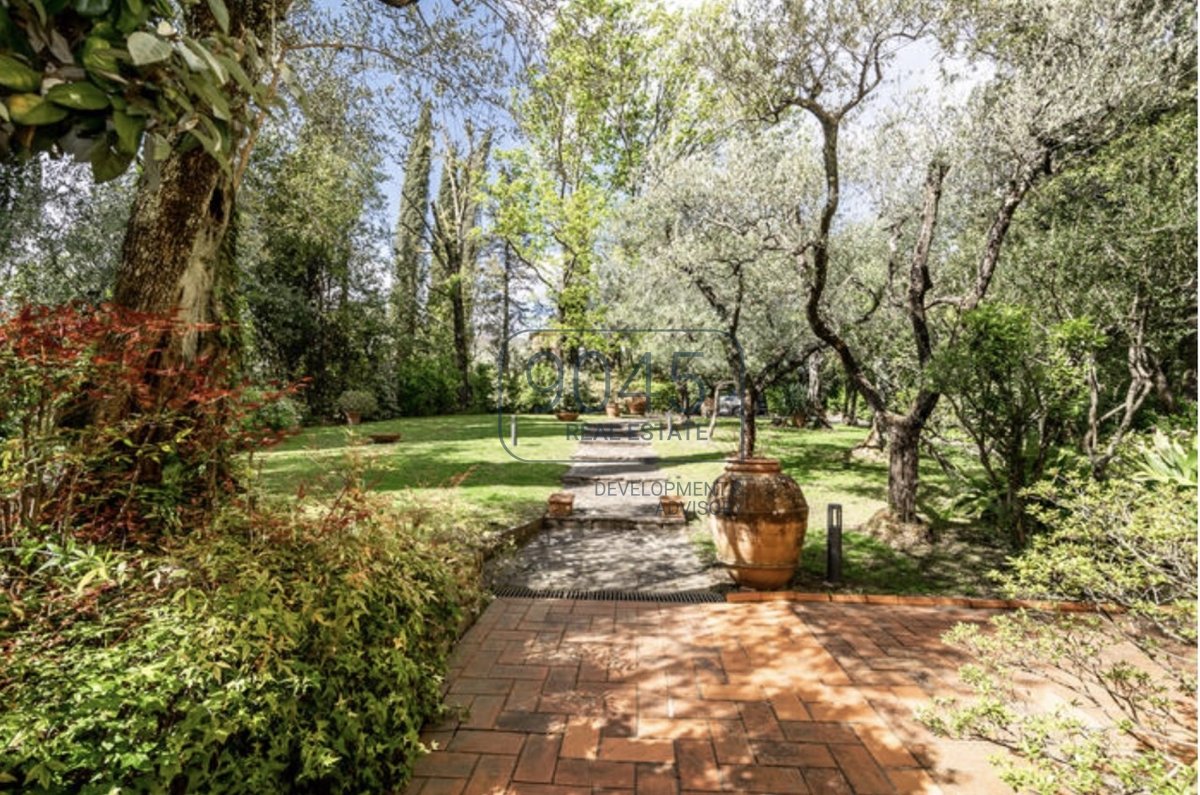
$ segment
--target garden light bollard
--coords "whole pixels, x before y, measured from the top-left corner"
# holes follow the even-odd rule
[[[838,504],[828,504],[827,509],[827,561],[826,580],[831,583],[840,582],[842,573],[842,506]]]
[[[510,444],[514,446],[518,445],[518,418],[516,413],[514,413],[511,418],[510,431]]]

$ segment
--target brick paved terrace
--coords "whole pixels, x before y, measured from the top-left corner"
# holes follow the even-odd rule
[[[725,791],[759,793],[1007,793],[986,762],[994,746],[934,738],[913,719],[913,709],[935,694],[964,693],[955,672],[963,660],[937,639],[958,620],[985,622],[991,611],[867,604],[758,602],[695,605],[557,600],[497,599],[459,644],[448,683],[447,702],[461,709],[461,717],[427,730],[425,740],[439,749],[419,760],[409,794],[488,793],[495,795],[572,795],[576,793],[695,793]]]

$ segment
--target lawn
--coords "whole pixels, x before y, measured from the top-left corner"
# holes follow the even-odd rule
[[[800,567],[793,585],[804,590],[824,589],[827,507],[834,502],[843,506],[843,583],[838,590],[879,593],[986,595],[991,592],[985,572],[1003,565],[1006,550],[988,530],[954,518],[943,511],[955,487],[937,465],[924,459],[919,504],[939,535],[938,543],[901,551],[866,533],[855,531],[886,505],[887,464],[884,459],[871,460],[848,456],[851,449],[866,437],[867,428],[836,426],[832,429],[814,430],[776,427],[760,423],[756,455],[781,459],[784,471],[800,484],[811,512]],[[655,441],[662,469],[671,481],[695,484],[712,482],[721,474],[724,459],[737,450],[738,421],[733,418],[721,418],[711,439],[697,440],[694,428],[691,437]],[[703,548],[711,548],[705,518],[695,520],[697,543]],[[956,463],[969,469],[972,462],[959,459]]]
[[[523,415],[518,419],[519,443],[510,448],[508,417],[504,424],[502,445],[495,414],[400,419],[360,425],[312,428],[253,458],[269,493],[336,493],[349,471],[358,471],[367,488],[450,515],[472,529],[489,530],[515,525],[542,515],[548,495],[557,490],[577,442],[568,438],[565,425],[547,416]],[[1003,563],[1004,551],[984,529],[945,517],[940,510],[954,487],[936,465],[923,460],[921,505],[940,533],[939,543],[903,552],[866,533],[855,531],[886,504],[886,462],[849,457],[848,453],[866,434],[866,428],[838,426],[831,430],[780,428],[764,423],[759,429],[758,454],[781,459],[785,471],[800,483],[810,508],[809,527],[795,584],[804,589],[824,588],[826,506],[834,502],[843,506],[844,542],[843,590],[882,593],[944,593],[980,595],[989,593],[985,572]],[[697,439],[696,427],[676,438],[653,440],[665,476],[676,483],[689,484],[697,494],[720,475],[725,458],[737,448],[738,420],[722,417],[712,439]],[[402,440],[394,444],[368,444],[368,434],[401,433]],[[694,520],[699,545],[708,547],[706,518]]]
[[[569,459],[576,443],[567,440],[563,424],[544,416],[523,416],[518,419],[519,439],[512,451],[531,462],[516,460],[501,443],[496,414],[407,418],[359,425],[312,428],[253,458],[268,492],[291,495],[302,489],[309,493],[334,493],[343,483],[347,472],[357,469],[368,489],[395,495],[397,500],[419,500],[462,515],[464,519],[483,527],[510,526],[542,514],[549,494],[557,489],[567,464],[553,461]],[[401,433],[402,439],[394,444],[368,444],[368,434]],[[504,431],[506,443],[509,430],[506,417]]]

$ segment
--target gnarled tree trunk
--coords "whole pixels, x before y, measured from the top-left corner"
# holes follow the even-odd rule
[[[919,480],[919,446],[922,423],[914,422],[911,417],[902,417],[888,423],[888,508],[896,522],[913,523],[919,521],[916,504],[917,488]]]

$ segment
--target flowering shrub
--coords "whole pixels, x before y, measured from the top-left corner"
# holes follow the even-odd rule
[[[282,391],[251,400],[223,362],[202,358],[189,364],[167,364],[167,350],[180,334],[197,331],[167,319],[106,306],[73,305],[58,307],[26,306],[0,324],[0,481],[0,539],[10,538],[22,526],[86,539],[145,541],[186,524],[190,515],[210,510],[218,494],[235,489],[234,454],[277,439],[277,434],[245,420],[249,414],[283,395]]]

